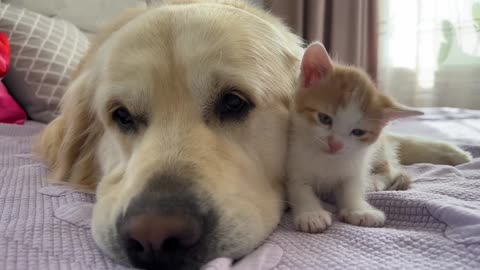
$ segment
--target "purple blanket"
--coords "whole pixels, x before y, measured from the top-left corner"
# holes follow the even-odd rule
[[[204,269],[214,270],[233,269],[239,270],[290,269],[480,269],[480,157],[472,162],[456,167],[419,164],[406,168],[415,178],[413,188],[407,191],[374,192],[369,194],[369,201],[386,212],[387,222],[385,228],[364,228],[336,222],[324,233],[316,235],[294,232],[288,212],[275,232],[260,248],[233,266],[229,258],[220,258],[209,263]],[[90,235],[89,225],[94,196],[70,189],[65,186],[49,185],[46,178],[47,172],[45,167],[32,159],[31,152],[32,135],[38,133],[44,126],[29,121],[25,126],[0,125],[0,269],[126,269],[105,257],[96,247]],[[389,128],[396,131],[428,135],[458,142],[471,151],[476,157],[480,156],[480,112],[448,109],[428,109],[426,116],[398,123]]]

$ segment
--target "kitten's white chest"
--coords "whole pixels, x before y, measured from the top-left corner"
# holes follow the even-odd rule
[[[289,166],[289,176],[292,181],[303,181],[325,192],[331,191],[337,184],[343,180],[352,178],[355,175],[363,174],[365,169],[368,165],[366,161],[366,156],[363,158],[357,156],[331,155],[321,151],[320,149],[306,145],[297,145],[291,148]]]
[[[329,181],[339,181],[344,179],[349,178],[353,175],[360,173],[361,168],[364,162],[363,162],[356,157],[346,156],[331,155],[326,153],[322,153],[312,157],[312,162],[310,166],[315,172],[316,178],[320,181],[328,181],[328,179],[332,179]],[[321,179],[326,178],[323,180]]]

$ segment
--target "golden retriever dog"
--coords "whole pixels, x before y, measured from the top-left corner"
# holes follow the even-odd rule
[[[62,102],[61,115],[47,126],[40,139],[37,150],[51,171],[51,178],[95,189],[97,198],[92,224],[93,236],[100,249],[118,262],[146,269],[197,269],[208,260],[221,256],[240,258],[260,244],[276,227],[284,210],[284,182],[290,102],[303,50],[298,38],[277,19],[265,12],[238,1],[176,1],[155,7],[130,11],[100,33],[75,74]],[[451,163],[465,154],[449,145],[411,140],[398,137],[402,158],[410,163],[419,161]]]

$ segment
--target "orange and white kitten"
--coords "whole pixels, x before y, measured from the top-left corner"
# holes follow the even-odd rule
[[[332,214],[325,209],[317,195],[334,195],[341,219],[351,224],[363,226],[383,226],[385,219],[384,213],[370,205],[366,200],[365,192],[369,190],[406,189],[410,183],[409,177],[402,172],[398,159],[395,145],[387,142],[390,138],[381,131],[389,121],[422,113],[397,103],[388,97],[378,92],[370,78],[360,69],[333,63],[324,47],[321,43],[313,43],[305,51],[301,65],[301,72],[292,115],[288,168],[288,197],[296,228],[301,231],[314,233],[323,232],[332,222]]]

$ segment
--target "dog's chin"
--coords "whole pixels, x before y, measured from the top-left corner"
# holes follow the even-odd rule
[[[103,226],[99,225],[98,221],[95,217],[95,208],[92,223],[92,235],[96,245],[102,252],[105,255],[114,261],[125,266],[133,267],[130,262],[127,256],[123,250],[119,242],[114,239],[118,239],[118,237],[114,230],[110,229],[114,227]]]
[[[100,232],[94,229],[96,228],[92,226],[92,233],[95,243],[102,253],[117,263],[129,267],[133,267],[128,258],[121,248],[120,244],[112,239],[115,239],[113,232]]]
[[[218,225],[216,217],[212,217],[205,221],[208,228],[212,228],[205,230],[198,243],[187,249],[176,252],[165,254],[154,254],[156,261],[145,263],[136,261],[136,258],[129,255],[127,251],[125,238],[118,229],[119,224],[123,224],[127,221],[121,218],[117,219],[116,224],[108,225],[110,222],[104,211],[99,209],[108,205],[108,200],[99,199],[97,202],[92,224],[92,235],[97,246],[101,251],[115,262],[128,267],[137,267],[141,269],[158,269],[158,265],[162,265],[163,269],[193,270],[198,269],[210,261],[220,257],[228,257],[234,259],[240,258],[250,252],[257,245],[256,241],[249,241],[249,245],[239,245],[247,237],[239,230],[233,230],[235,222],[225,219]],[[214,223],[209,227],[208,223]],[[153,262],[153,265],[148,264]]]
[[[157,269],[157,266],[141,265],[134,265],[134,261],[125,253],[120,240],[115,236],[116,234],[112,231],[107,232],[94,233],[94,239],[97,246],[102,252],[104,254],[115,262],[127,267],[134,267],[142,269]],[[197,270],[210,261],[218,257],[225,257],[225,255],[215,252],[213,248],[208,248],[203,246],[199,246],[193,250],[187,256],[184,254],[171,254],[162,259],[166,261],[170,260],[172,261],[171,265],[167,265],[168,269],[187,270]],[[174,266],[173,262],[178,263]],[[101,237],[107,235],[110,237]]]

